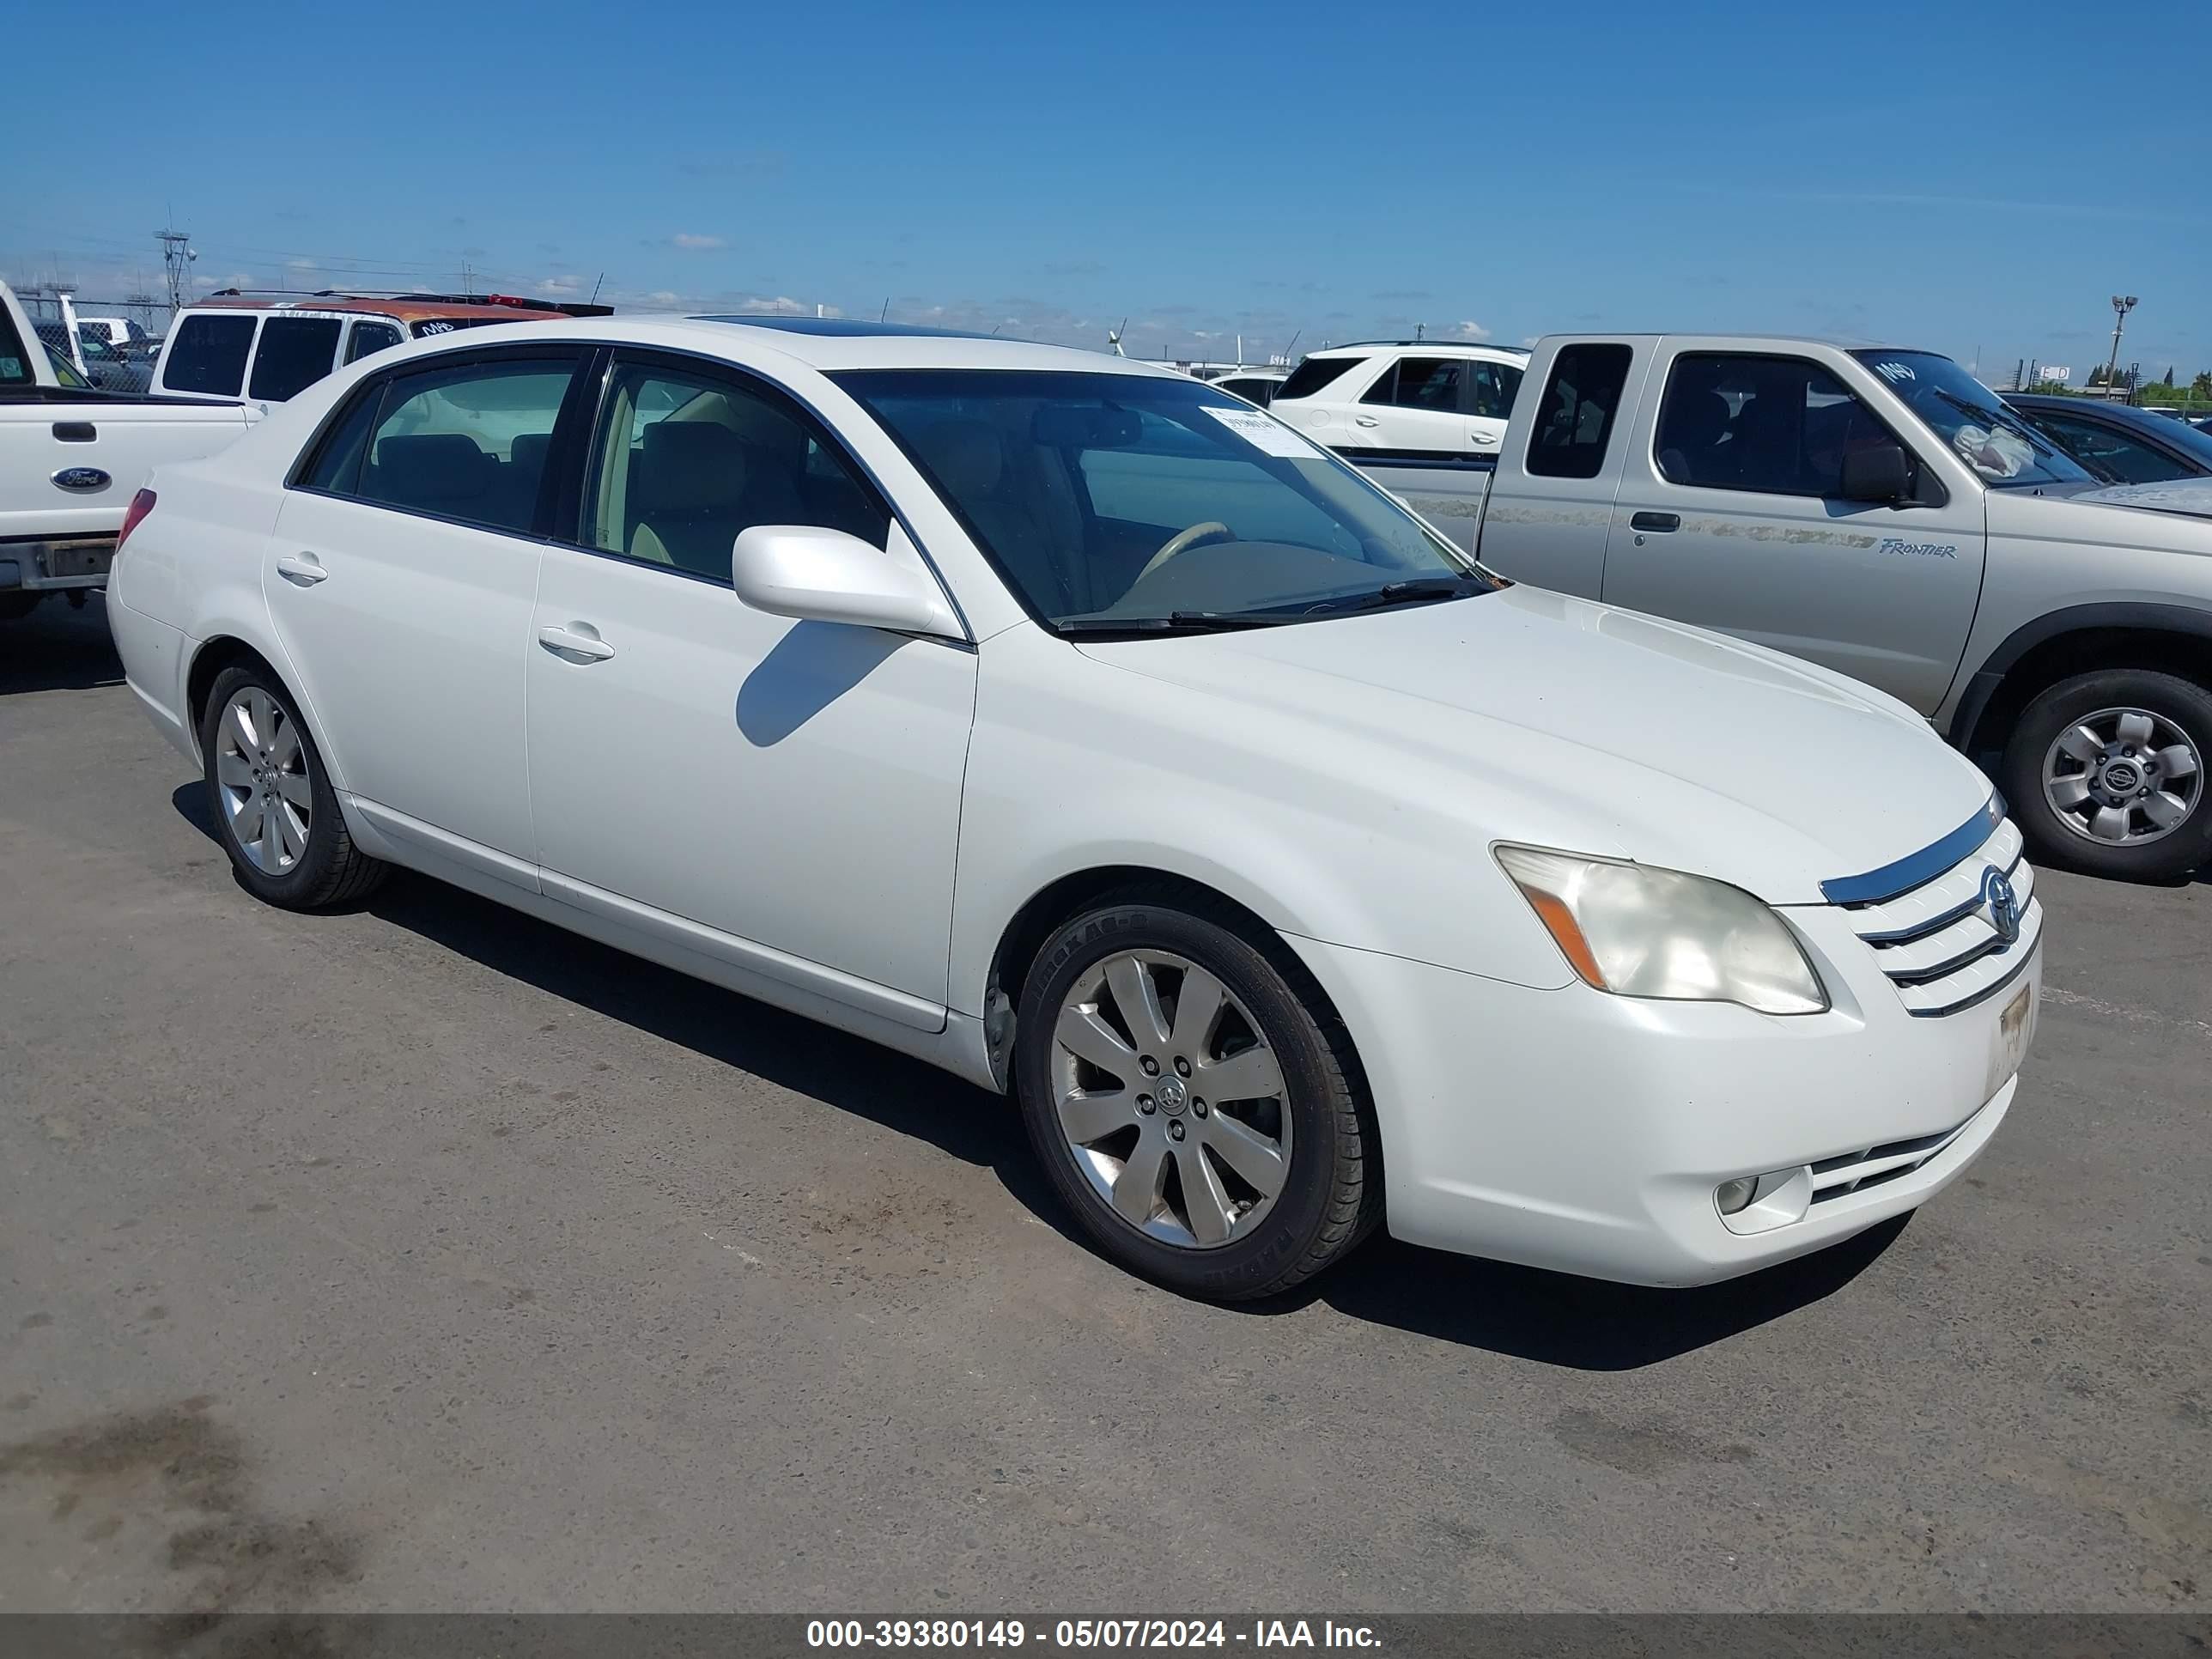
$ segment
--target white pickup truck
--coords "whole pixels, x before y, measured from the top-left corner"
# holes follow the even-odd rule
[[[60,594],[81,606],[87,593],[105,586],[117,536],[131,499],[156,465],[208,455],[232,442],[258,414],[241,403],[217,404],[100,391],[45,346],[15,295],[0,283],[0,621],[20,617],[48,595]]]
[[[1933,353],[1780,337],[1651,336],[1550,337],[1537,344],[1475,524],[1474,550],[1494,570],[1534,585],[1709,627],[1838,671],[1898,697],[1992,773],[2039,856],[2113,877],[2169,881],[2212,862],[2212,522],[2170,501],[2109,492],[1955,362]],[[1457,475],[1371,472],[1443,528]],[[1717,754],[1729,750],[1725,726],[1709,733]]]

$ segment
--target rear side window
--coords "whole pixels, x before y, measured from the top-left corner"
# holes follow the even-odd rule
[[[187,315],[178,324],[167,349],[169,354],[162,371],[162,383],[167,389],[236,397],[240,393],[257,321],[252,315]]]
[[[515,359],[428,370],[394,378],[386,386],[354,492],[362,500],[522,534],[531,532],[553,430],[574,373],[573,361]]]
[[[342,324],[338,319],[277,316],[264,321],[256,350],[248,395],[257,399],[284,402],[332,372]]]
[[[1399,362],[1395,392],[1388,384],[1388,377],[1361,400],[1366,403],[1392,403],[1399,406],[1447,413],[1460,412],[1462,377],[1468,365],[1464,360],[1408,358]]]
[[[400,343],[404,337],[396,325],[385,322],[358,322],[354,325],[346,346],[344,362],[349,364],[374,353]]]
[[[1295,368],[1275,393],[1279,401],[1314,396],[1337,380],[1349,370],[1370,360],[1363,357],[1348,356],[1328,358],[1309,357]]]
[[[1632,357],[1632,349],[1624,343],[1570,345],[1558,352],[1538,410],[1526,459],[1526,471],[1533,476],[1584,479],[1595,477],[1601,470]]]
[[[302,487],[342,495],[356,494],[369,434],[382,404],[380,386],[353,398],[351,405],[337,424],[326,429],[317,450],[296,481]]]

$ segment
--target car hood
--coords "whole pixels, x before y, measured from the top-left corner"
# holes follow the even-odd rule
[[[2083,493],[2070,498],[2077,502],[2130,507],[2212,519],[2212,477],[2158,483],[2114,486]]]
[[[1820,902],[1821,881],[1872,871],[1923,849],[1964,823],[1989,801],[1990,784],[1905,705],[1857,682],[1765,649],[1674,623],[1532,587],[1516,586],[1478,597],[1257,630],[1117,642],[1085,641],[1086,655],[1231,704],[1214,727],[1316,775],[1322,785],[1450,818],[1470,851],[1496,841],[1524,842],[1663,866],[1729,881],[1774,903]]]

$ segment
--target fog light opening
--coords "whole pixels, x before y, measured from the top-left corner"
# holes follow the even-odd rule
[[[1721,1182],[1715,1189],[1715,1200],[1720,1213],[1724,1216],[1734,1215],[1742,1211],[1753,1201],[1759,1182],[1757,1177],[1741,1177]]]

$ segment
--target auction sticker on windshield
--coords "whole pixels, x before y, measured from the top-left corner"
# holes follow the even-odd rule
[[[1296,459],[1314,459],[1322,458],[1320,450],[1274,419],[1255,410],[1233,409],[1206,405],[1204,411],[1267,454]]]

